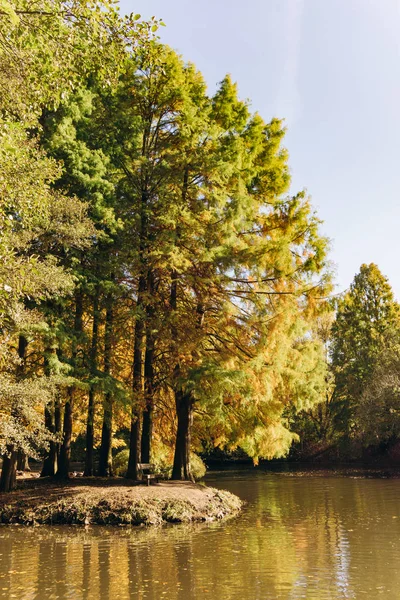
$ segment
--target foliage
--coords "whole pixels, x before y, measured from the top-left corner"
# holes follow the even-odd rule
[[[46,325],[40,313],[41,308],[58,299],[73,293],[76,281],[70,262],[64,258],[74,250],[82,250],[90,245],[94,231],[92,223],[87,217],[85,199],[66,195],[63,188],[54,184],[61,176],[61,165],[48,157],[38,143],[43,111],[53,110],[78,87],[93,77],[104,86],[123,63],[128,48],[132,49],[141,33],[145,39],[158,24],[138,23],[134,17],[120,18],[113,3],[48,1],[40,2],[2,0],[0,8],[0,159],[2,167],[0,182],[0,253],[1,257],[0,278],[0,359],[4,377],[0,382],[4,401],[3,414],[2,448],[6,443],[8,452],[12,457],[17,448],[36,452],[29,440],[35,435],[37,443],[55,438],[40,421],[36,409],[55,402],[56,393],[46,393],[47,379],[42,377],[50,368],[42,348],[43,363],[36,361],[35,369],[25,370],[26,357],[18,356],[24,366],[15,366],[15,354],[11,344],[22,333],[27,343],[44,341]],[[36,379],[43,381],[42,400],[38,397]],[[56,351],[53,334],[52,348]],[[24,388],[26,401],[22,402]]]
[[[369,446],[389,445],[399,439],[400,435],[400,348],[397,340],[392,339],[390,344],[380,352],[377,358],[375,367],[361,397],[356,416],[358,429],[364,445]]]
[[[44,378],[30,379],[26,381],[17,381],[3,373],[0,377],[0,454],[6,454],[10,446],[23,452],[32,457],[38,458],[40,449],[47,446],[52,437],[50,432],[43,427],[43,413],[44,405],[50,401],[54,392],[54,382]]]
[[[369,384],[380,355],[386,346],[391,335],[399,329],[399,306],[394,299],[389,283],[375,264],[367,265],[363,264],[350,287],[350,289],[338,303],[336,319],[333,325],[330,349],[332,368],[335,380],[335,401],[342,415],[341,427],[346,434],[357,433],[358,426],[356,416],[364,390]]]
[[[321,331],[330,358],[325,397],[313,409],[292,416],[293,428],[301,436],[301,442],[293,450],[293,456],[316,459],[359,458],[363,447],[389,445],[397,439],[396,396],[396,365],[398,349],[399,323],[399,306],[395,300],[388,281],[374,264],[363,264],[346,294],[336,300],[336,317],[331,326]]]
[[[113,460],[113,464],[114,474],[118,476],[125,476],[127,468],[129,455],[129,450],[125,448],[117,453]]]
[[[195,453],[207,447],[241,448],[255,460],[285,455],[296,435],[291,429],[290,415],[315,405],[325,393],[327,383],[324,345],[317,331],[318,320],[329,311],[330,274],[327,260],[328,242],[319,232],[320,222],[304,192],[287,197],[290,181],[287,150],[283,147],[284,127],[278,118],[266,122],[238,97],[237,87],[228,75],[210,97],[203,78],[196,68],[153,38],[159,22],[142,23],[136,16],[121,18],[113,3],[46,0],[32,5],[26,0],[11,4],[3,0],[0,18],[0,91],[9,78],[12,95],[4,92],[0,104],[4,122],[0,218],[4,227],[0,243],[5,269],[0,272],[0,311],[4,347],[15,357],[16,338],[25,339],[25,354],[3,366],[16,385],[58,375],[57,391],[41,403],[31,398],[28,404],[35,411],[45,408],[46,428],[62,440],[63,474],[68,475],[70,444],[75,435],[86,433],[86,473],[93,473],[93,447],[100,444],[101,470],[109,472],[113,430],[131,428],[128,476],[135,476],[139,444],[160,470],[173,468],[174,476],[190,477],[190,461],[195,474],[204,471]],[[126,450],[115,457],[117,471],[123,472]],[[29,75],[29,93],[22,95],[22,81]]]
[[[35,123],[43,106],[53,108],[84,82],[94,77],[105,84],[118,75],[128,49],[134,47],[139,39],[143,40],[152,36],[152,30],[157,30],[159,22],[153,19],[151,23],[138,21],[137,15],[120,16],[114,1],[48,0],[2,0],[0,15],[0,110],[3,117],[13,120],[19,119],[27,123]]]
[[[152,465],[153,464],[156,473],[160,473],[167,477],[170,477],[172,472],[172,464],[173,456],[171,450],[161,443],[153,445]],[[125,476],[128,467],[129,449],[124,449],[119,452],[116,455],[113,462],[115,475]],[[196,480],[202,479],[206,473],[206,466],[200,457],[192,451],[190,459],[192,476]]]
[[[0,269],[0,325],[6,328],[13,320],[13,316],[21,321],[22,301],[26,299],[42,302],[55,294],[71,293],[73,287],[73,281],[70,274],[58,265],[56,248],[85,247],[89,242],[88,238],[92,232],[91,223],[86,217],[86,205],[71,198],[67,198],[62,193],[53,191],[51,185],[60,173],[56,163],[47,157],[38,147],[36,140],[29,139],[23,128],[15,124],[2,124],[0,141],[0,158],[2,165],[2,174],[0,184],[1,203],[0,214],[2,233],[0,243],[2,261]]]

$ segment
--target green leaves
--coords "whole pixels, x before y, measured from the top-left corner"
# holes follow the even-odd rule
[[[0,0],[0,14],[4,14],[8,16],[9,18],[10,23],[14,26],[18,26],[20,22],[20,19],[13,6],[12,3],[7,0]]]
[[[145,43],[152,38],[154,29],[158,27],[158,23],[154,17],[150,23],[139,21],[140,15],[121,17],[115,2],[96,0],[87,3],[80,0],[74,0],[66,6],[62,0],[39,0],[33,8],[29,0],[1,0],[0,13],[0,82],[4,91],[0,109],[2,114],[32,123],[45,105],[53,109],[77,87],[91,79],[107,85],[116,80],[123,67],[126,57],[138,43]]]
[[[399,331],[399,306],[393,297],[393,293],[387,280],[375,264],[363,264],[354,279],[349,290],[338,302],[336,320],[332,328],[331,352],[332,366],[335,377],[335,397],[346,402],[349,408],[349,421],[345,424],[348,432],[358,425],[353,419],[363,393],[371,378],[377,363],[379,355],[386,346],[392,334]]]
[[[116,372],[124,399],[133,400],[140,411],[144,406],[142,378],[154,378],[151,402],[158,402],[160,426],[169,438],[173,416],[162,422],[163,410],[172,414],[171,393],[185,392],[204,415],[196,421],[195,443],[200,444],[202,436],[230,446],[240,445],[255,459],[285,454],[293,438],[284,411],[312,405],[323,386],[325,373],[320,341],[315,334],[315,323],[322,310],[329,283],[326,265],[327,241],[319,234],[319,221],[304,193],[285,198],[290,182],[287,152],[282,146],[285,130],[281,121],[274,119],[268,124],[238,97],[237,86],[227,75],[211,98],[201,73],[166,46],[157,43],[155,34],[165,23],[153,17],[145,23],[137,13],[121,19],[113,2],[72,2],[66,14],[59,0],[41,0],[32,14],[26,0],[17,0],[0,23],[0,41],[7,39],[19,57],[18,69],[6,48],[0,54],[0,75],[11,89],[0,108],[7,121],[1,135],[0,218],[3,234],[0,247],[6,266],[0,273],[0,309],[10,331],[19,331],[12,312],[6,313],[11,300],[24,316],[44,315],[60,346],[70,360],[82,395],[87,391],[88,373],[86,350],[100,356],[88,379],[93,393],[115,393],[98,370],[103,363],[107,381]],[[84,331],[74,332],[67,296],[75,286],[79,291],[79,318]],[[16,7],[23,12],[11,33],[7,29]],[[128,395],[134,361],[135,387]],[[103,322],[115,319],[111,332]],[[31,134],[33,130],[40,139],[40,149]],[[46,10],[46,27],[41,26]]]

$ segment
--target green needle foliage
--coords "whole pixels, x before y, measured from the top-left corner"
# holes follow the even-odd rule
[[[313,406],[324,396],[326,385],[326,358],[317,323],[329,310],[330,280],[326,240],[319,232],[320,223],[304,192],[288,197],[290,179],[283,123],[277,119],[266,122],[238,97],[237,85],[227,75],[213,96],[209,96],[203,77],[195,67],[152,37],[160,23],[155,18],[144,24],[134,16],[121,19],[113,3],[3,3],[0,12],[0,92],[10,80],[14,96],[2,91],[0,108],[5,130],[0,151],[5,165],[0,183],[3,232],[0,243],[7,270],[1,271],[0,305],[4,348],[14,347],[15,362],[4,367],[17,385],[41,380],[55,383],[39,402],[27,395],[27,406],[43,418],[42,429],[28,410],[20,432],[41,430],[48,445],[44,473],[68,476],[71,444],[77,435],[86,435],[85,474],[94,475],[97,449],[99,474],[112,475],[112,446],[123,437],[130,449],[126,476],[137,479],[137,463],[150,462],[158,447],[169,462],[174,479],[190,479],[193,450],[241,448],[254,460],[286,455],[295,436],[288,415]],[[0,431],[7,473],[18,448],[27,452],[30,445]],[[16,318],[17,308],[27,316],[23,323]],[[13,487],[6,472],[2,488]],[[16,421],[14,409],[8,412],[9,423]],[[28,94],[21,93],[29,72]]]
[[[58,310],[67,307],[57,299],[73,293],[77,281],[69,257],[91,245],[95,231],[93,223],[87,216],[88,204],[84,195],[59,184],[62,178],[61,165],[47,156],[38,139],[43,124],[42,117],[90,79],[95,78],[99,85],[107,85],[111,75],[116,75],[128,51],[141,36],[145,39],[156,24],[135,24],[135,17],[120,18],[116,7],[110,3],[52,2],[10,2],[3,0],[0,5],[0,157],[1,169],[0,190],[1,254],[0,283],[0,351],[2,372],[0,410],[1,418],[0,445],[2,450],[6,449],[1,487],[6,490],[13,486],[15,478],[15,459],[17,450],[36,452],[31,440],[46,442],[51,438],[42,418],[36,418],[57,394],[58,386],[50,385],[51,370],[47,358],[50,348],[42,346],[49,337],[48,324],[42,318],[42,309],[50,302],[58,301]],[[29,348],[35,344],[33,355],[29,362]]]
[[[331,351],[332,368],[335,379],[335,401],[344,408],[343,429],[347,435],[357,434],[358,426],[356,417],[362,396],[369,385],[381,354],[390,344],[391,337],[399,331],[399,305],[394,299],[392,290],[387,279],[374,264],[363,264],[350,287],[349,291],[338,303],[336,319],[332,328]]]
[[[375,264],[363,264],[347,292],[336,301],[336,316],[330,328],[330,314],[319,332],[329,354],[329,372],[327,377],[325,397],[322,402],[310,410],[294,418],[294,429],[301,435],[302,443],[296,449],[302,456],[326,457],[347,459],[360,458],[366,452],[387,451],[397,440],[398,425],[397,414],[397,377],[399,326],[399,308],[387,279]]]

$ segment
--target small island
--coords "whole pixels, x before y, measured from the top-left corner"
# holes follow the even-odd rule
[[[182,523],[208,521],[215,521],[236,515],[241,509],[242,503],[240,499],[229,492],[190,482],[164,481],[149,486],[117,478],[113,479],[77,477],[66,482],[39,478],[26,479],[20,482],[18,488],[9,494],[0,494],[0,524],[47,525],[73,524],[78,525],[160,525],[166,523]]]

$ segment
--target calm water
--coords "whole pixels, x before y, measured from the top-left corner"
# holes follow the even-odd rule
[[[247,501],[248,505],[240,517],[223,524],[188,526],[171,526],[160,529],[92,528],[88,529],[63,527],[45,528],[0,527],[0,598],[16,598],[20,600],[85,599],[113,600],[117,599],[182,600],[238,600],[299,599],[314,600],[337,599],[400,600],[400,480],[304,477],[300,478],[260,472],[244,472],[208,477],[208,484],[231,490]]]

